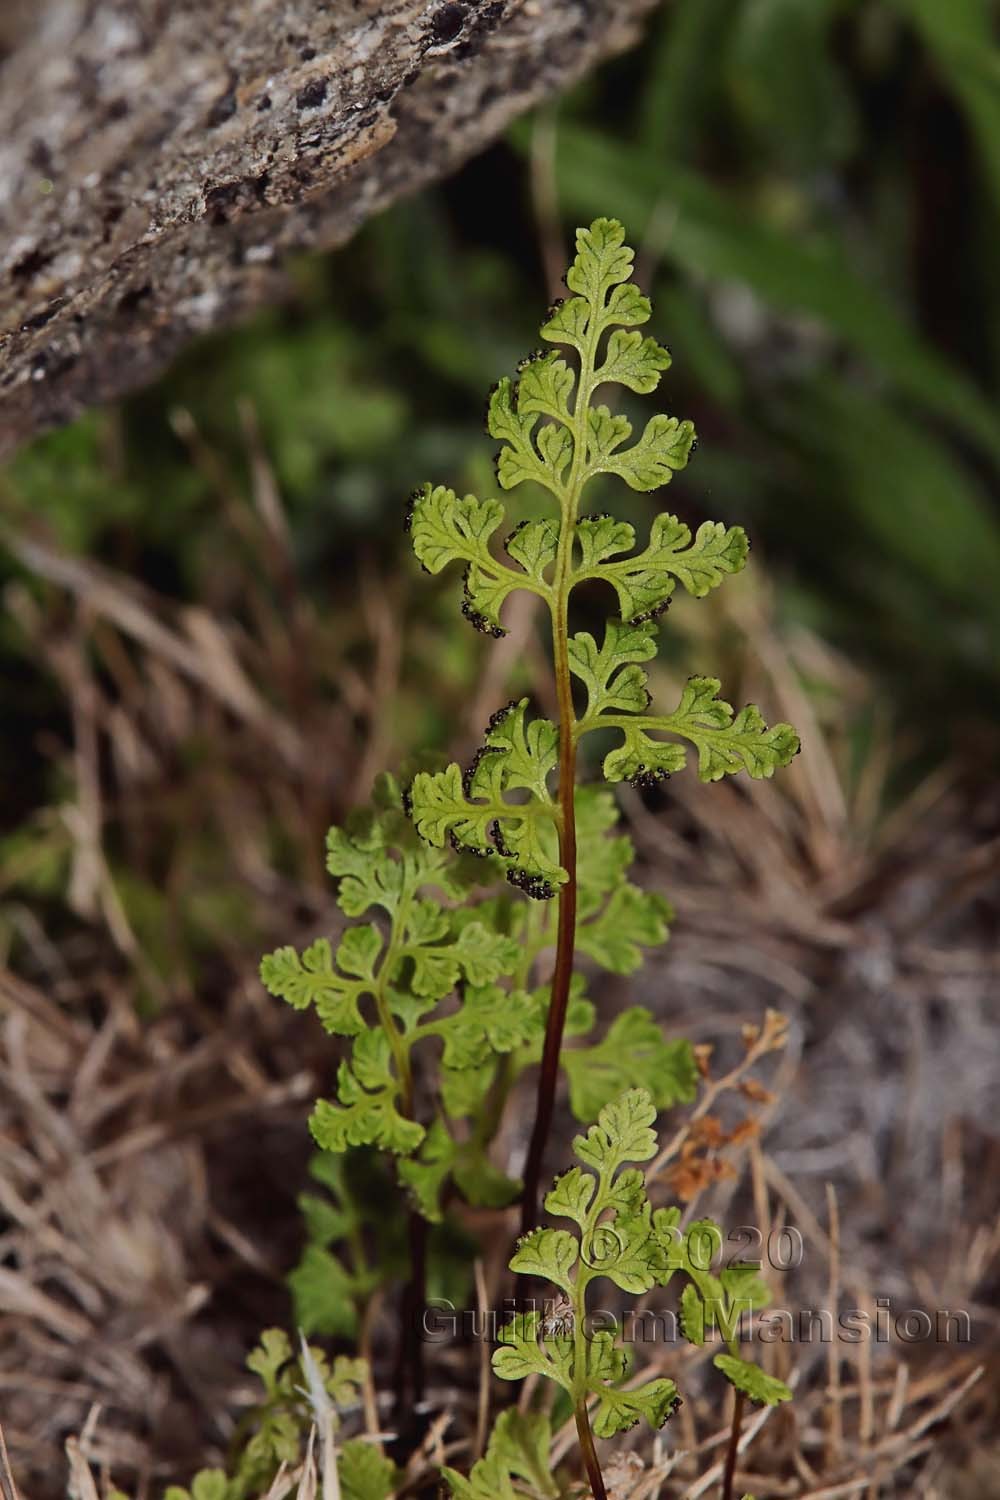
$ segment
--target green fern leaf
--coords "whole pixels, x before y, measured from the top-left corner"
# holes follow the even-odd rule
[[[359,1330],[358,1298],[363,1289],[339,1259],[327,1250],[315,1244],[305,1247],[301,1260],[287,1278],[292,1293],[296,1326],[311,1336],[354,1338]]]
[[[334,954],[324,938],[301,953],[285,947],[263,960],[262,975],[273,992],[300,1009],[312,1004],[328,1030],[351,1038],[350,1056],[340,1062],[335,1097],[317,1102],[310,1127],[326,1153],[367,1145],[400,1157],[396,1170],[418,1213],[439,1224],[450,1188],[477,1205],[506,1205],[519,1187],[489,1161],[490,1137],[512,1084],[549,1044],[548,1013],[562,1021],[565,990],[531,987],[534,966],[557,942],[563,957],[569,901],[562,853],[576,848],[575,947],[604,968],[627,975],[667,933],[670,905],[627,881],[633,846],[614,831],[618,812],[609,793],[549,786],[571,763],[583,733],[610,728],[623,740],[603,760],[606,779],[646,784],[683,766],[690,743],[705,781],[742,771],[770,777],[799,747],[790,725],[767,726],[753,705],[734,713],[711,678],[690,679],[673,714],[652,714],[645,666],[657,652],[652,620],[681,588],[698,598],[743,567],[748,551],[743,531],[706,520],[695,533],[672,514],[657,515],[641,551],[632,526],[606,515],[578,518],[584,486],[596,476],[616,476],[635,492],[655,491],[685,467],[696,444],[692,422],[656,413],[638,435],[616,401],[594,402],[605,384],[649,395],[671,364],[669,350],[638,330],[650,318],[650,302],[630,280],[634,255],[617,220],[599,219],[578,231],[567,300],[550,309],[541,336],[556,348],[530,356],[490,394],[486,425],[498,443],[497,479],[504,491],[528,481],[550,491],[558,516],[524,519],[501,543],[504,505],[428,484],[413,494],[409,520],[415,554],[429,573],[457,562],[465,574],[464,612],[478,629],[499,637],[506,600],[520,587],[543,601],[552,615],[561,727],[529,714],[526,697],[493,717],[473,764],[417,773],[404,799],[391,777],[380,782],[374,807],[329,833],[326,859],[345,915],[356,919],[375,907],[387,916],[350,928]],[[669,1379],[626,1387],[629,1360],[616,1332],[588,1332],[587,1287],[601,1277],[634,1296],[683,1274],[682,1327],[697,1342],[717,1327],[731,1348],[718,1367],[754,1399],[781,1400],[788,1390],[734,1356],[740,1308],[763,1305],[766,1289],[752,1267],[733,1266],[716,1275],[695,1257],[695,1236],[718,1228],[707,1221],[680,1230],[678,1210],[652,1209],[640,1165],[656,1155],[656,1112],[694,1096],[699,1075],[689,1043],[665,1039],[648,1011],[620,1014],[601,1041],[562,1054],[572,1109],[588,1127],[573,1143],[578,1164],[554,1183],[545,1207],[572,1227],[538,1227],[519,1240],[510,1267],[559,1289],[558,1317],[518,1314],[502,1330],[492,1366],[503,1379],[542,1375],[560,1386],[578,1413],[595,1403],[594,1431],[604,1438],[644,1420],[658,1428],[676,1407],[677,1391]],[[341,1237],[357,1243],[360,1220],[335,1194],[334,1204],[304,1204],[314,1237],[292,1283],[303,1320],[348,1333],[369,1286],[365,1267],[354,1276],[333,1253]],[[467,1477],[443,1470],[451,1494],[470,1500],[515,1500],[525,1486],[555,1500],[548,1421],[509,1411],[497,1423],[487,1452]],[[302,1444],[301,1413],[286,1405],[299,1367],[277,1347],[261,1359],[277,1391],[251,1463],[293,1462]],[[349,1500],[384,1500],[397,1476],[375,1448],[348,1444],[342,1449],[341,1488]],[[596,580],[614,589],[620,614],[602,633],[566,635],[571,589]],[[535,898],[564,894],[556,910],[527,906],[502,890],[473,906],[469,893],[503,876]],[[563,1037],[589,1033],[595,1012],[574,975]],[[429,1042],[440,1085],[436,1102],[411,1053]],[[195,1500],[246,1500],[252,1468],[243,1469],[240,1492]],[[579,718],[566,664],[587,696]],[[414,1098],[430,1122],[411,1118]]]
[[[599,472],[609,471],[615,453],[632,434],[631,422],[622,414],[611,412],[607,406],[590,406],[586,414],[585,442],[586,470],[588,478]]]
[[[551,1423],[545,1414],[537,1412],[522,1412],[509,1407],[498,1415],[491,1434],[486,1455],[474,1466],[468,1480],[449,1467],[441,1469],[453,1496],[461,1500],[512,1500],[519,1492],[511,1484],[512,1476],[524,1480],[532,1493],[546,1500],[558,1500],[560,1488],[553,1476],[549,1454],[552,1441]]]
[[[278,1391],[278,1376],[281,1369],[291,1358],[291,1345],[286,1333],[280,1329],[273,1328],[262,1331],[257,1346],[246,1359],[246,1367],[261,1380],[268,1395],[273,1397]]]
[[[452,1170],[456,1151],[455,1142],[442,1122],[436,1119],[430,1127],[420,1149],[419,1157],[413,1156],[399,1162],[398,1171],[400,1179],[410,1191],[421,1214],[430,1222],[439,1223],[443,1217],[440,1202],[441,1191]]]
[[[571,420],[571,399],[576,381],[575,374],[562,358],[553,353],[545,354],[540,353],[524,361],[520,367],[520,378],[517,385],[517,404],[519,413],[524,416],[536,415],[550,417],[568,426]]]
[[[587,708],[580,725],[587,726],[603,712],[642,713],[648,708],[650,701],[646,674],[638,664],[649,660],[656,655],[655,631],[649,625],[636,625],[610,620],[606,625],[603,643],[599,648],[594,637],[586,632],[577,633],[569,640],[568,655],[570,669],[585,685],[588,697]]]
[[[577,229],[576,238],[576,256],[566,275],[566,283],[570,290],[581,295],[591,306],[591,315],[604,307],[607,292],[615,285],[627,282],[633,268],[634,252],[625,242],[625,230],[621,223],[614,219],[602,217],[593,221],[589,227]]]
[[[577,947],[611,972],[625,974],[633,972],[643,961],[642,948],[662,944],[668,937],[668,924],[673,918],[673,910],[668,901],[657,892],[646,892],[626,881],[615,889],[602,910],[579,925]]]
[[[443,1465],[440,1472],[449,1489],[450,1494],[458,1500],[519,1500],[510,1475],[500,1456],[491,1454],[475,1462],[468,1478],[449,1466]]]
[[[515,1314],[498,1332],[499,1347],[493,1352],[492,1365],[495,1375],[506,1380],[521,1380],[532,1374],[538,1374],[554,1380],[569,1392],[573,1388],[565,1360],[557,1357],[554,1340],[539,1341],[541,1316],[537,1311],[524,1314]]]
[[[589,1209],[597,1187],[596,1179],[579,1167],[573,1167],[554,1180],[553,1187],[545,1197],[545,1207],[551,1215],[573,1219],[582,1229],[587,1227]]]
[[[522,1274],[543,1277],[568,1293],[572,1291],[571,1269],[575,1266],[579,1253],[578,1240],[567,1231],[549,1228],[539,1228],[519,1238],[515,1252],[509,1263],[511,1269]]]
[[[721,683],[715,678],[690,677],[674,714],[660,716],[643,716],[630,720],[607,714],[603,721],[623,731],[624,745],[608,754],[604,762],[604,774],[611,782],[626,779],[641,783],[682,768],[686,757],[682,746],[652,739],[648,731],[674,733],[691,741],[698,750],[700,780],[707,782],[744,770],[754,779],[770,777],[778,767],[787,766],[799,749],[799,737],[791,726],[783,723],[768,728],[755,705],[749,705],[734,716],[732,706],[717,697]]]
[[[463,975],[472,984],[483,985],[513,971],[519,957],[519,947],[511,938],[491,930],[479,921],[473,921],[462,928],[452,942],[435,943],[435,938],[445,935],[449,928],[448,914],[432,906],[435,923],[417,931],[411,923],[406,930],[407,941],[400,951],[400,957],[411,958],[413,965],[411,984],[416,996],[437,1000],[449,994]]]
[[[597,572],[598,566],[607,560],[627,551],[635,545],[635,529],[630,523],[617,520],[609,514],[595,514],[582,517],[576,522],[575,541],[580,557],[578,576],[589,576],[603,577],[603,572]]]
[[[327,834],[327,871],[339,880],[338,905],[347,917],[357,917],[375,906],[395,917],[405,892],[408,900],[420,889],[434,886],[450,896],[459,897],[464,893],[454,863],[445,855],[422,843],[405,815],[401,793],[391,778],[382,778],[390,785],[381,787],[382,795],[391,795],[395,800],[390,806],[349,818],[346,828],[332,827]]]
[[[493,389],[488,406],[487,425],[490,435],[504,443],[497,458],[497,479],[503,489],[510,489],[525,481],[537,483],[559,496],[563,477],[572,456],[573,444],[570,432],[558,423],[543,426],[538,434],[537,447],[533,435],[539,421],[538,405],[532,400],[522,401],[520,386],[504,376]],[[553,356],[549,361],[550,365],[563,364]]]
[[[766,1375],[758,1366],[728,1354],[720,1354],[714,1357],[713,1363],[735,1387],[757,1404],[771,1406],[793,1398],[789,1387],[777,1378]]]
[[[523,1186],[520,1180],[509,1177],[493,1165],[482,1150],[473,1142],[465,1142],[458,1147],[453,1172],[455,1182],[466,1201],[475,1207],[501,1208],[509,1205],[517,1199]]]
[[[420,562],[434,574],[455,560],[488,568],[498,566],[489,551],[489,542],[504,519],[504,507],[495,500],[481,501],[471,494],[461,499],[450,488],[426,484],[414,493],[410,529],[414,550]]]
[[[503,753],[504,788],[529,790],[541,800],[549,796],[547,778],[556,765],[558,754],[558,731],[551,721],[541,718],[528,721],[526,715],[528,701],[525,697],[518,702],[513,701],[495,716],[488,730],[485,743],[489,750]],[[491,767],[493,762],[484,757],[480,764]],[[476,786],[476,777],[473,773],[472,786]]]
[[[376,1145],[395,1154],[405,1155],[413,1151],[423,1139],[425,1128],[399,1114],[392,1091],[382,1090],[374,1094],[355,1092],[346,1065],[342,1063],[339,1078],[341,1099],[352,1096],[344,1108],[326,1100],[318,1100],[309,1119],[310,1132],[319,1147],[324,1150],[340,1152],[357,1145]]]
[[[741,1264],[737,1263],[726,1267],[720,1273],[720,1280],[724,1293],[731,1304],[747,1310],[757,1311],[767,1306],[771,1299],[771,1290],[760,1274],[759,1266],[752,1264]]]
[[[382,946],[381,935],[373,925],[347,930],[337,952],[337,963],[342,973],[335,970],[329,941],[322,937],[304,950],[301,957],[292,946],[281,948],[261,959],[260,978],[270,993],[285,1000],[296,1009],[304,1009],[313,1003],[326,1030],[334,1034],[353,1036],[364,1030],[365,1024],[358,1009],[358,1001],[363,994],[372,992],[374,980],[373,967]]]
[[[704,1345],[706,1334],[705,1306],[693,1282],[688,1282],[683,1288],[679,1305],[681,1330],[685,1338],[692,1344],[699,1346]]]
[[[659,1110],[694,1099],[699,1076],[691,1044],[686,1040],[665,1040],[659,1026],[647,1010],[637,1007],[626,1011],[616,1018],[604,1039],[593,1047],[566,1050],[562,1060],[569,1082],[571,1107],[576,1118],[582,1121],[595,1118],[603,1107],[629,1087],[646,1089]]]
[[[446,1113],[453,1121],[477,1116],[484,1105],[496,1072],[495,1061],[491,1060],[477,1067],[453,1068],[442,1067],[440,1073],[440,1088],[442,1103]]]
[[[478,1068],[493,1054],[506,1054],[524,1045],[538,1035],[538,1007],[532,996],[522,991],[507,992],[494,985],[468,986],[465,990],[461,1009],[448,1016],[427,1023],[422,1030],[424,1035],[440,1035],[444,1040],[443,1063],[447,1069]]]
[[[532,895],[546,900],[567,877],[558,862],[555,823],[558,813],[546,783],[558,757],[558,733],[547,719],[526,720],[527,698],[494,716],[483,747],[466,774],[454,763],[441,773],[418,773],[410,789],[411,814],[418,833],[431,844],[442,848],[446,841],[480,855],[497,854],[510,881]],[[507,792],[529,791],[531,799],[514,803],[507,800]]]
[[[662,373],[671,367],[671,357],[669,351],[654,339],[629,330],[617,329],[609,336],[604,362],[596,371],[595,384],[610,383],[621,384],[640,394],[649,394],[658,386]]]
[[[540,558],[532,566],[524,548],[511,554],[523,566],[515,570],[494,558],[489,542],[503,520],[504,508],[495,500],[481,501],[470,495],[461,500],[450,488],[427,484],[413,495],[409,522],[414,550],[422,565],[431,573],[439,573],[449,562],[458,561],[465,565],[465,596],[462,613],[479,629],[497,637],[504,633],[498,616],[509,593],[521,587],[546,596],[549,590],[542,574],[547,561],[541,538],[533,539]]]
[[[610,1437],[634,1427],[643,1417],[653,1430],[660,1428],[677,1409],[680,1399],[675,1382],[659,1377],[643,1385],[626,1390],[603,1387],[598,1393],[599,1398],[593,1424],[594,1435],[603,1438]]]
[[[549,1454],[552,1441],[551,1422],[542,1412],[520,1412],[512,1407],[500,1412],[494,1425],[487,1451],[501,1460],[510,1473],[524,1480],[537,1494],[555,1500],[561,1492],[553,1476]]]
[[[629,448],[621,451],[621,444],[631,433],[631,426],[622,419],[614,419],[614,440],[607,445],[603,440],[609,429],[604,416],[607,408],[596,408],[602,415],[599,432],[592,427],[588,449],[587,476],[606,473],[620,477],[634,490],[648,492],[670,483],[674,472],[685,468],[695,442],[695,432],[692,422],[658,414],[649,420],[640,439]]]
[[[578,922],[581,926],[600,912],[605,897],[619,886],[634,858],[634,850],[630,839],[625,836],[607,837],[608,832],[617,826],[619,815],[613,793],[603,786],[579,786],[575,796],[578,848],[577,874],[578,886]]]
[[[591,1235],[584,1238],[583,1253],[593,1274],[610,1280],[621,1289],[635,1295],[643,1295],[660,1281],[666,1268],[665,1254],[652,1225],[650,1205],[644,1200],[638,1212],[617,1211],[612,1225],[598,1225]]]
[[[191,1485],[191,1500],[226,1500],[231,1487],[224,1471],[220,1469],[203,1469],[196,1474]]]
[[[546,520],[531,520],[521,522],[508,536],[504,545],[508,554],[524,568],[525,572],[539,584],[545,583],[545,571],[555,559],[557,552],[559,529],[554,522]]]
[[[585,1163],[604,1175],[608,1175],[620,1169],[625,1163],[649,1160],[656,1154],[656,1136],[651,1128],[657,1112],[649,1094],[644,1089],[631,1089],[604,1107],[599,1113],[597,1121],[584,1136],[577,1136],[573,1143],[575,1154]]]
[[[630,526],[601,517],[580,519],[575,530],[581,560],[573,575],[573,585],[595,577],[609,583],[617,592],[622,620],[639,625],[667,607],[678,580],[693,597],[701,597],[745,565],[748,549],[746,534],[738,527],[727,528],[716,522],[703,522],[692,542],[690,528],[671,514],[659,514],[652,523],[649,544],[643,551],[625,559],[618,555],[634,544],[634,531]]]
[[[631,1429],[643,1418],[655,1429],[660,1428],[680,1403],[675,1382],[665,1379],[656,1379],[638,1387],[620,1389],[620,1383],[626,1374],[627,1364],[624,1353],[615,1343],[612,1333],[600,1332],[589,1341],[586,1380],[586,1390],[599,1398],[592,1425],[596,1436],[606,1438]]]
[[[373,1443],[358,1439],[350,1439],[338,1447],[337,1468],[342,1500],[389,1500],[397,1488],[397,1473],[395,1465]]]
[[[312,1137],[323,1151],[342,1152],[351,1146],[374,1145],[400,1155],[409,1155],[422,1143],[425,1133],[423,1126],[402,1116],[398,1110],[399,1083],[390,1069],[390,1045],[385,1033],[381,1030],[364,1032],[354,1042],[350,1063],[342,1062],[338,1070],[338,1102],[318,1100],[309,1121]]]
[[[651,1127],[657,1111],[648,1091],[632,1088],[601,1109],[596,1124],[573,1144],[580,1163],[556,1179],[544,1202],[548,1212],[573,1222],[575,1231],[542,1227],[522,1237],[510,1262],[512,1270],[551,1282],[568,1301],[570,1335],[540,1337],[544,1328],[537,1313],[515,1315],[501,1332],[501,1348],[493,1355],[494,1370],[504,1379],[520,1379],[535,1373],[561,1384],[577,1406],[595,1396],[594,1432],[603,1438],[630,1428],[643,1417],[656,1429],[676,1408],[678,1397],[674,1382],[658,1379],[636,1388],[622,1388],[629,1362],[613,1331],[579,1334],[586,1326],[586,1293],[593,1279],[608,1278],[623,1290],[638,1296],[667,1281],[679,1258],[678,1246],[665,1231],[676,1224],[676,1216],[659,1209],[654,1217],[641,1170],[625,1163],[647,1160],[655,1154],[656,1140]]]
[[[492,929],[479,920],[473,920],[462,927],[451,946],[463,974],[470,984],[477,986],[487,985],[504,975],[512,973],[520,957],[520,947],[514,939]]]

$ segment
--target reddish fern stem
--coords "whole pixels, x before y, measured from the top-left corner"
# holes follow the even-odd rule
[[[554,617],[554,654],[560,714],[559,799],[560,819],[560,862],[568,876],[560,891],[556,958],[552,983],[537,1098],[536,1115],[525,1168],[521,1221],[522,1234],[533,1228],[537,1220],[539,1189],[545,1148],[551,1126],[558,1080],[560,1055],[574,965],[577,903],[577,859],[575,805],[576,753],[575,723],[568,656],[568,635],[565,602]]]

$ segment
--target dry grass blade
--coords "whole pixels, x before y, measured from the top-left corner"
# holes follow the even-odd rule
[[[74,1500],[99,1500],[99,1491],[89,1464],[83,1455],[80,1444],[77,1439],[70,1437],[66,1443],[66,1451],[69,1467],[69,1492]]]
[[[20,1500],[16,1483],[11,1467],[2,1425],[0,1422],[0,1491],[2,1491],[3,1500]]]
[[[292,765],[301,763],[302,747],[299,735],[262,702],[238,664],[223,632],[204,610],[191,608],[184,615],[189,641],[158,619],[151,601],[134,586],[92,563],[63,554],[50,544],[21,534],[13,534],[4,538],[12,553],[29,571],[72,594],[88,612],[113,622],[123,633],[211,692],[231,711],[254,726]]]
[[[828,1469],[834,1469],[840,1461],[843,1443],[842,1410],[840,1396],[840,1350],[836,1342],[832,1340],[828,1346],[827,1371],[828,1378],[826,1411],[827,1423],[825,1461]],[[836,1317],[839,1308],[840,1292],[840,1229],[836,1193],[832,1184],[827,1183],[827,1194],[830,1254],[829,1259],[829,1276],[826,1305]]]

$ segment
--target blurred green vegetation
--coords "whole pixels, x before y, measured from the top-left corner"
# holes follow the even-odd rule
[[[246,402],[254,413],[287,510],[298,578],[317,608],[339,621],[357,610],[358,568],[401,581],[395,600],[409,649],[431,662],[444,701],[431,704],[419,681],[394,712],[399,741],[443,741],[451,704],[478,672],[480,642],[451,622],[451,594],[412,590],[401,523],[407,492],[426,476],[469,488],[489,487],[488,448],[478,437],[486,388],[532,346],[547,293],[544,265],[565,260],[573,224],[603,212],[624,219],[675,363],[661,390],[666,409],[695,419],[702,442],[695,464],[670,490],[669,505],[695,524],[706,515],[746,524],[778,585],[779,610],[790,625],[802,620],[869,670],[881,696],[929,758],[974,742],[975,726],[995,714],[1000,624],[1000,517],[998,511],[1000,344],[1000,63],[991,4],[977,0],[676,0],[654,17],[646,45],[612,64],[441,186],[380,216],[337,254],[301,263],[289,304],[191,349],[158,386],[30,445],[8,467],[2,507],[11,526],[43,528],[61,547],[107,564],[176,599],[242,614],[226,497],[250,489]],[[67,733],[66,705],[9,614],[0,625],[1,709],[13,729],[0,752],[0,824],[14,830],[54,792],[35,750],[41,736]],[[191,414],[206,464],[185,440],[175,412]],[[6,583],[25,576],[11,559],[0,567]],[[628,496],[639,519],[649,502]]]

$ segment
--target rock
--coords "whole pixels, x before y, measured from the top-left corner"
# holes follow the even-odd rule
[[[0,32],[0,454],[36,432],[149,381],[191,338],[284,295],[288,252],[343,243],[372,212],[454,169],[536,101],[566,85],[603,57],[632,43],[655,0],[485,0],[428,4],[413,0],[41,0],[8,0]]]

